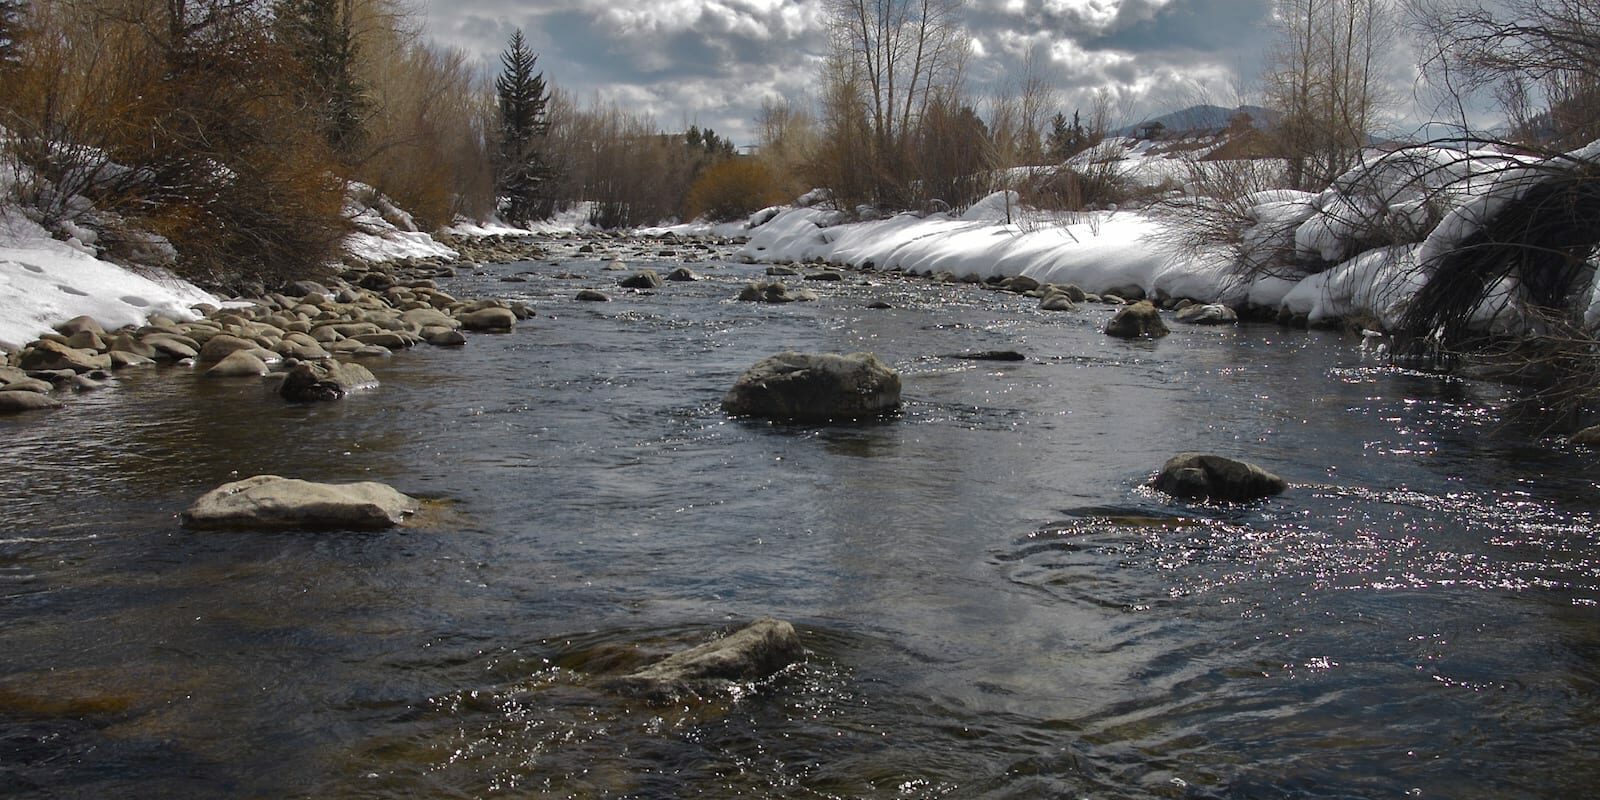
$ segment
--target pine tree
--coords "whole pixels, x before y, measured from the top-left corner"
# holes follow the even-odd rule
[[[1054,115],[1051,124],[1051,131],[1047,138],[1047,150],[1050,157],[1057,161],[1063,161],[1070,156],[1071,138],[1071,133],[1064,115],[1059,112]]]
[[[355,77],[357,47],[352,25],[351,0],[279,0],[276,10],[278,38],[304,67],[308,81],[304,89],[307,104],[313,108],[328,144],[342,157],[350,159],[365,140],[365,122],[369,106],[364,90]]]
[[[546,189],[554,175],[544,153],[544,142],[549,130],[547,115],[549,95],[542,73],[534,73],[537,55],[528,50],[521,31],[517,29],[501,58],[503,70],[495,82],[500,107],[499,191],[504,200],[502,214],[507,221],[521,224],[532,220],[546,218],[553,212],[553,205]]]

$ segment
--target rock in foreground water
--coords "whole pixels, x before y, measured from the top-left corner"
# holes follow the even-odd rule
[[[722,400],[722,408],[732,415],[761,417],[784,421],[821,421],[833,419],[852,419],[880,416],[896,409],[900,406],[901,376],[870,353],[861,352],[847,355],[786,352],[765,358],[744,372]]]
[[[317,530],[336,529],[375,530],[393,527],[420,508],[420,502],[384,484],[373,482],[323,484],[271,475],[258,475],[218,487],[199,498],[182,516],[188,527],[208,529],[313,529]]]
[[[1193,499],[1244,502],[1272,496],[1283,492],[1287,485],[1283,479],[1253,464],[1217,455],[1194,453],[1184,453],[1173,457],[1166,462],[1154,481],[1154,488],[1178,497]]]
[[[794,628],[790,623],[769,617],[764,617],[730,635],[672,655],[663,660],[621,679],[621,685],[627,689],[653,695],[700,694],[731,682],[757,681],[767,678],[804,658],[804,649]]]

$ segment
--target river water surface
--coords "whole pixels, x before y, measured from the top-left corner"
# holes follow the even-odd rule
[[[1180,328],[1156,343],[1105,338],[1106,306],[1050,315],[1018,295],[881,276],[807,285],[821,301],[769,307],[731,299],[761,268],[711,261],[690,264],[708,279],[632,294],[569,243],[550,261],[487,266],[441,285],[457,295],[523,298],[540,314],[510,334],[473,336],[464,350],[415,349],[371,365],[383,386],[330,405],[287,405],[251,381],[203,381],[182,368],[136,371],[50,415],[0,420],[0,795],[10,797],[839,797],[1419,797],[1568,798],[1600,793],[1600,505],[1592,452],[1570,447],[1517,409],[1509,389],[1398,368],[1362,350],[1358,338],[1264,327]],[[378,480],[438,502],[416,526],[380,533],[220,533],[183,530],[175,516],[206,489],[258,472],[329,481]],[[743,368],[782,349],[874,352],[903,373],[906,403],[899,417],[869,424],[789,426],[727,419],[717,402]],[[765,615],[793,621],[810,653],[803,666],[703,704],[657,705],[607,691],[604,680]],[[1288,493],[1260,504],[1214,508],[1178,502],[1142,487],[1167,457],[1191,449],[1249,458],[1291,481]],[[1026,362],[970,362],[949,354],[1018,349]],[[585,285],[613,292],[610,304],[572,301]],[[673,256],[631,261],[668,270]]]

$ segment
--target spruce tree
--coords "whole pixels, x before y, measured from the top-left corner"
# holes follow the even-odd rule
[[[554,210],[546,188],[553,175],[544,153],[544,141],[549,129],[547,114],[549,95],[542,73],[534,73],[537,55],[528,50],[521,31],[517,29],[500,58],[504,69],[495,81],[500,111],[500,137],[498,175],[498,190],[503,199],[502,214],[507,221],[519,224],[548,217]]]
[[[276,8],[277,36],[305,69],[307,81],[303,91],[330,146],[342,157],[350,159],[365,140],[365,120],[369,106],[364,90],[355,77],[357,49],[351,18],[351,0],[279,0]]]

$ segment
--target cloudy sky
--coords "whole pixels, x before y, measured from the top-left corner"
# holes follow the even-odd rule
[[[712,128],[741,145],[754,143],[754,121],[764,97],[806,102],[817,82],[818,65],[826,50],[826,0],[422,0],[427,34],[438,43],[462,49],[492,64],[514,29],[522,29],[548,79],[586,104],[598,100],[652,113],[662,129],[680,129],[692,123]],[[1055,92],[1055,107],[1070,117],[1074,108],[1088,109],[1087,95],[1100,86],[1112,89],[1120,99],[1113,123],[1132,124],[1146,117],[1203,101],[1232,106],[1242,95],[1251,102],[1269,39],[1269,0],[966,0],[965,21],[974,45],[968,86],[980,100],[996,82],[1017,79],[1023,59],[1031,52]]]

